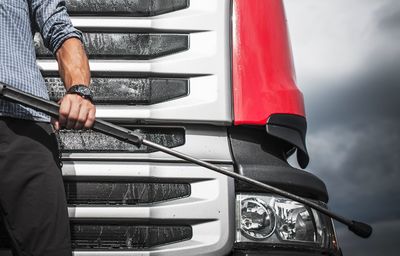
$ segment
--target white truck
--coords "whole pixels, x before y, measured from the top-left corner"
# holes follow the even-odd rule
[[[84,33],[84,40],[92,72],[92,89],[97,107],[97,116],[143,134],[147,139],[266,183],[279,187],[323,205],[327,204],[328,196],[324,183],[312,174],[292,167],[287,162],[288,157],[296,151],[300,166],[305,167],[309,161],[305,144],[306,123],[302,95],[296,88],[282,0],[65,0],[74,25]],[[93,131],[63,131],[59,133],[63,173],[71,223],[72,241],[75,256],[196,255],[341,255],[335,235],[331,219],[301,204],[234,181],[230,178],[143,146],[139,148]],[[56,101],[65,93],[57,71],[57,64],[50,52],[44,47],[40,37],[35,38],[38,62],[48,87],[51,98]],[[0,235],[0,247],[8,245],[6,239]]]

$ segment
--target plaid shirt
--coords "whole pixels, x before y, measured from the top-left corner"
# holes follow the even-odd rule
[[[73,27],[67,13],[64,0],[0,0],[0,81],[34,95],[48,99],[48,94],[43,77],[36,63],[36,58],[33,38],[35,31],[40,33],[47,48],[55,53],[63,42],[67,39],[73,37],[81,38],[81,33]],[[6,116],[31,120],[49,122],[49,117],[43,114],[33,110],[16,104],[10,103],[0,100],[0,116]]]

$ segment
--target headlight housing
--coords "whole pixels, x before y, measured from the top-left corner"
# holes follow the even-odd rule
[[[265,245],[280,246],[298,246],[307,248],[332,249],[336,250],[338,248],[334,231],[332,220],[328,217],[298,202],[275,195],[248,193],[239,193],[236,197],[236,243],[244,243],[248,242],[255,243],[261,243]]]

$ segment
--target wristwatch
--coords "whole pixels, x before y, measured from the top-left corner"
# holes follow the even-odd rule
[[[93,96],[91,91],[88,86],[81,84],[76,84],[78,85],[74,85],[68,89],[67,94],[76,94],[82,97],[83,98],[88,100],[92,102],[93,104]]]

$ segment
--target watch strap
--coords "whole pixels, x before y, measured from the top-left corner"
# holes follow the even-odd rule
[[[81,84],[77,84],[72,86],[67,90],[66,94],[76,94],[82,97],[83,98],[88,100],[92,102],[93,104],[93,96],[91,91],[87,85]]]

